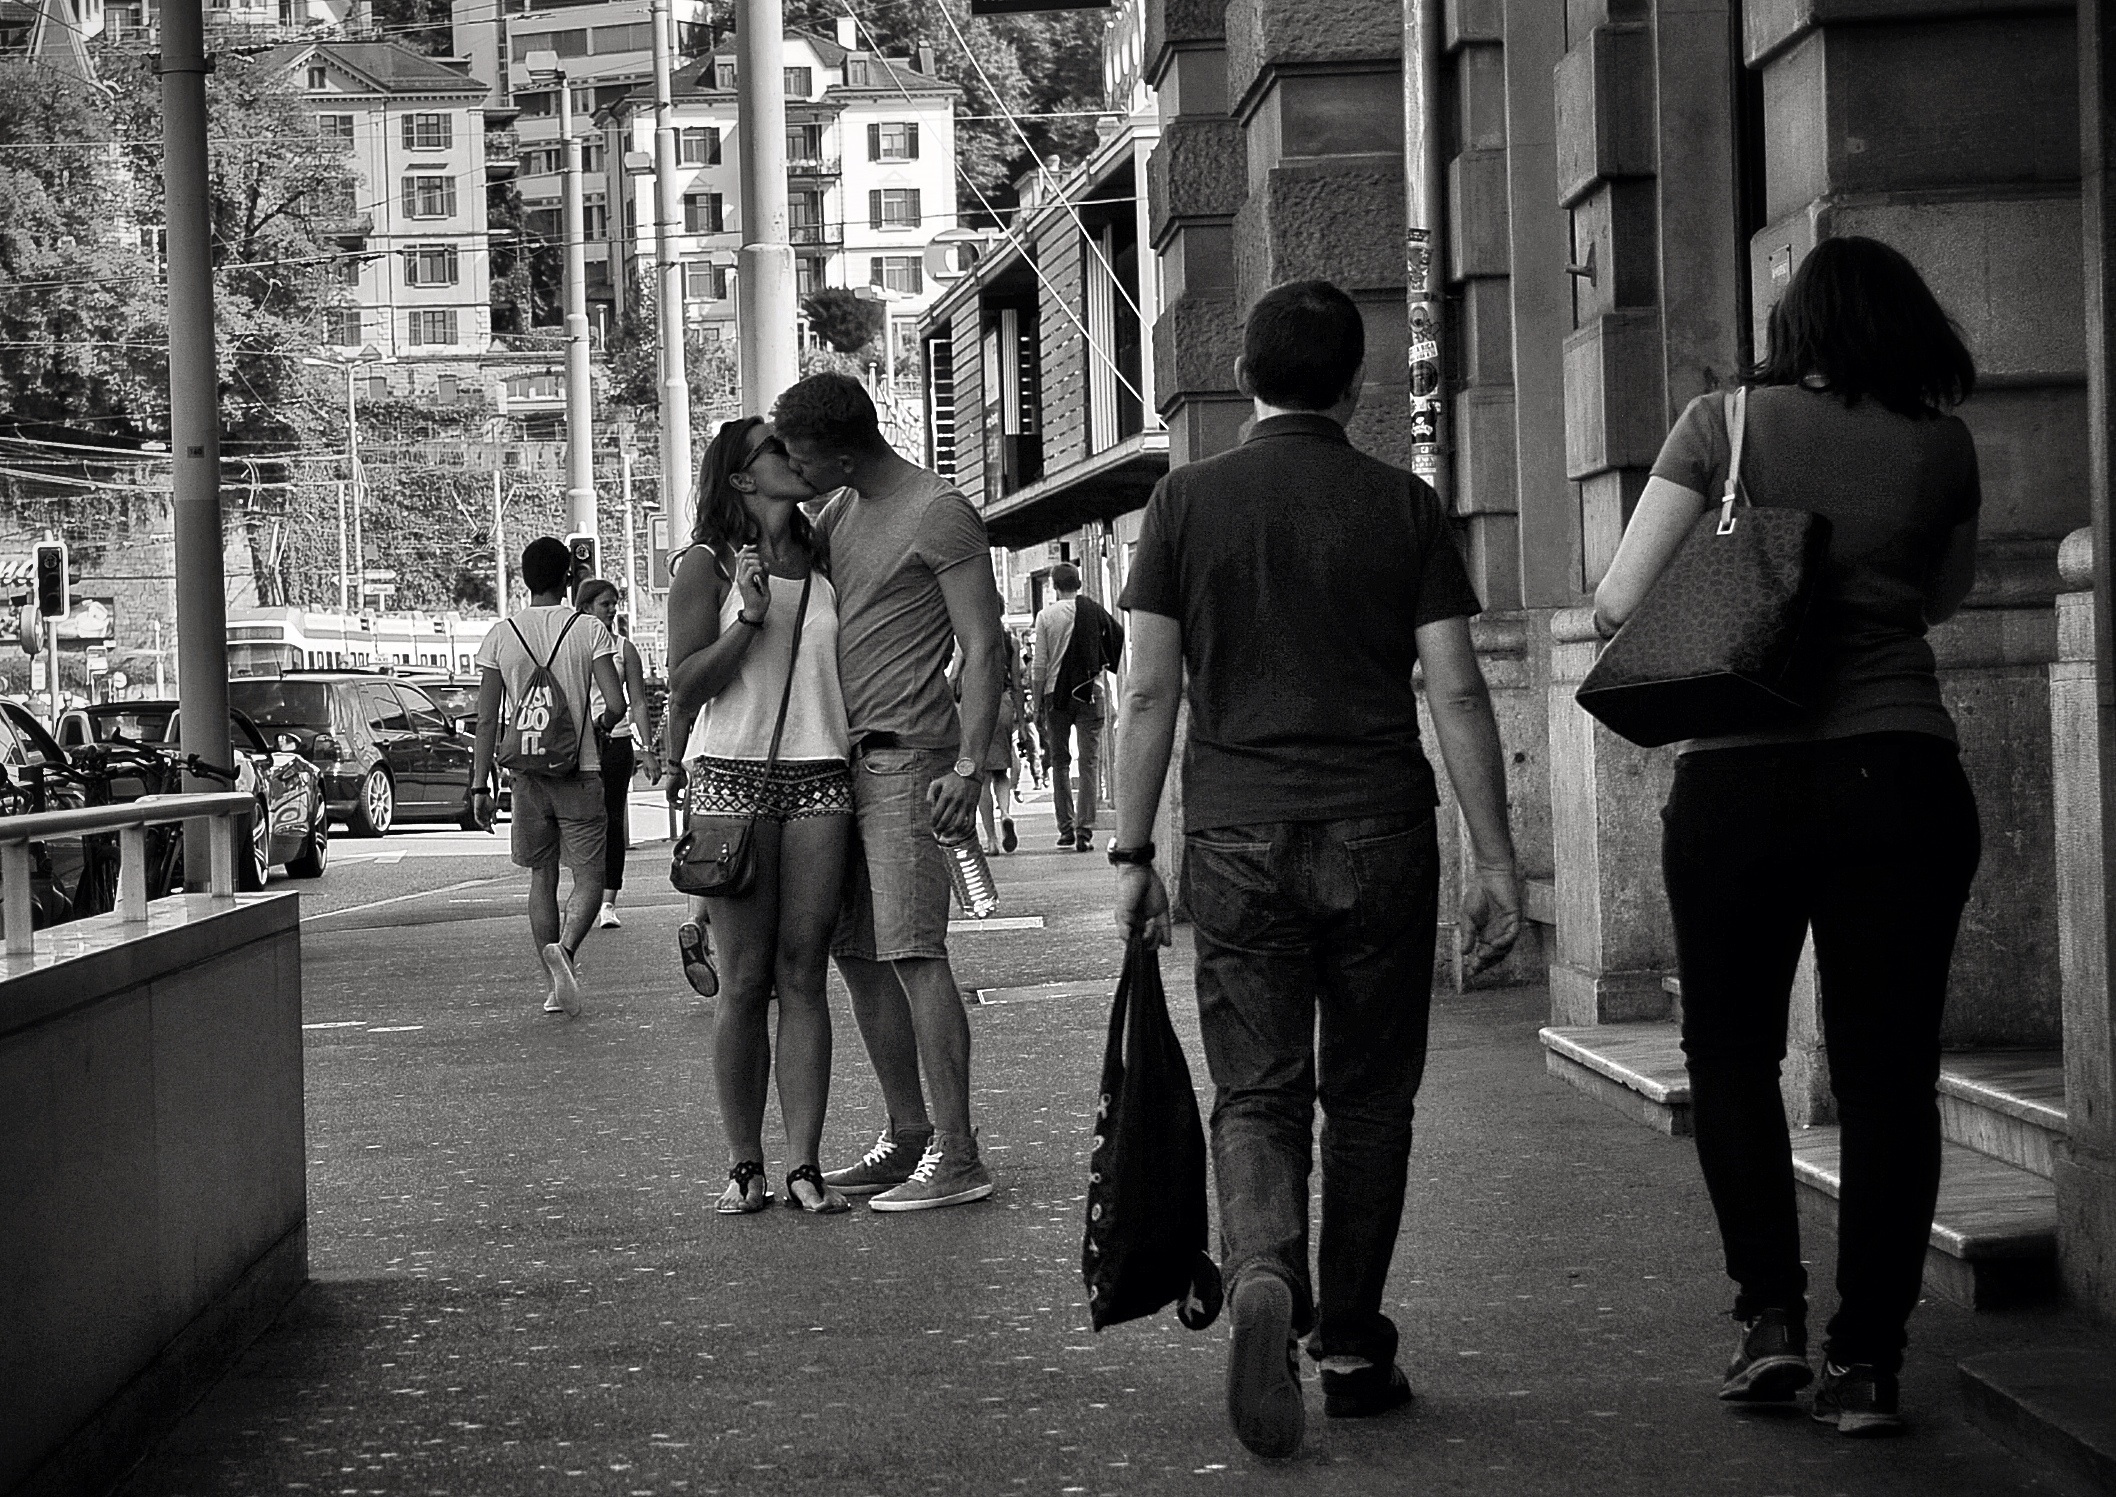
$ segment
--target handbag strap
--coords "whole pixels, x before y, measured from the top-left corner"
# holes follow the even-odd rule
[[[788,712],[814,576],[813,563],[804,584],[796,615],[786,683],[783,691],[765,770],[765,777],[768,782],[778,760],[783,732]]]
[[[1748,502],[1739,491],[1739,479],[1744,446],[1748,387],[1738,386],[1724,405],[1730,444],[1730,457],[1726,483],[1721,505],[1721,514],[1716,533],[1721,536],[1731,534],[1735,527],[1734,512],[1737,502]]]

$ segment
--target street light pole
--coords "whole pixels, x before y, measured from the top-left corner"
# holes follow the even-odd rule
[[[362,530],[362,499],[363,479],[360,466],[355,388],[355,363],[349,360],[345,365],[348,430],[348,467],[351,502],[352,571],[355,586],[355,607],[364,606],[367,593],[367,563]]]
[[[690,420],[686,361],[683,271],[677,255],[676,238],[680,209],[678,145],[671,91],[673,60],[672,14],[669,0],[653,0],[651,9],[655,98],[654,199],[660,357],[659,451],[661,466],[660,494],[665,513],[681,516],[683,533],[690,529],[689,503],[692,486]]]
[[[218,766],[230,763],[230,746],[222,517],[218,485],[219,419],[209,208],[209,178],[202,0],[166,0],[162,7],[160,73],[164,126],[164,166],[169,324],[169,378],[180,706],[185,750]],[[186,883],[202,887],[208,872],[209,839],[204,822],[194,822],[186,839]],[[186,790],[217,789],[211,781],[186,773]]]
[[[743,336],[738,343],[743,409],[747,415],[767,416],[776,396],[799,378],[795,325],[797,313],[793,254],[790,242],[785,147],[782,0],[738,0],[737,41],[737,90],[742,245],[738,252],[737,313]]]
[[[574,127],[570,80],[563,70],[554,70],[558,84],[563,158],[563,230],[564,234],[567,446],[568,485],[567,502],[569,533],[597,535],[596,503],[592,475],[592,418],[589,335],[585,291],[585,235],[582,190],[582,149]]]

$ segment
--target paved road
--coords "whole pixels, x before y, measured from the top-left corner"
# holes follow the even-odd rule
[[[1193,1335],[1166,1317],[1096,1335],[1087,1329],[1077,1265],[1086,1137],[1116,945],[1109,937],[1100,859],[1049,852],[1051,820],[1045,808],[1024,817],[1025,850],[1001,865],[1005,918],[1044,923],[960,937],[958,975],[1001,1000],[972,1008],[977,1110],[1001,1189],[989,1203],[929,1215],[717,1218],[709,1209],[725,1171],[709,1092],[710,1014],[680,983],[670,951],[679,908],[659,875],[665,844],[637,851],[625,929],[590,940],[584,1018],[545,1019],[504,842],[437,831],[342,843],[304,929],[309,1058],[310,1224],[314,1283],[124,1489],[129,1494],[732,1494],[1473,1493],[1915,1494],[2044,1492],[2033,1473],[1964,1424],[1952,1381],[1955,1358],[2053,1333],[2044,1317],[1923,1309],[1905,1392],[1918,1432],[1894,1446],[1846,1442],[1800,1418],[1741,1417],[1710,1397],[1730,1339],[1715,1244],[1689,1146],[1640,1129],[1545,1076],[1534,1034],[1546,1001],[1533,989],[1444,998],[1438,1005],[1413,1188],[1390,1295],[1419,1402],[1411,1413],[1360,1426],[1326,1422],[1310,1383],[1310,1447],[1289,1464],[1265,1468],[1234,1444],[1220,1411],[1225,1327]],[[876,1090],[839,992],[838,1078],[825,1159],[856,1154],[880,1121]],[[1178,1001],[1178,1024],[1198,1062],[1194,1020]]]

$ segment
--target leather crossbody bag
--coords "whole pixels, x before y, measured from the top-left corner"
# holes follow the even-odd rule
[[[754,832],[759,813],[743,814],[691,814],[687,829],[672,851],[671,882],[677,890],[689,895],[723,898],[741,897],[749,892],[755,881]],[[813,569],[805,582],[796,616],[787,676],[763,776],[767,793],[778,760],[813,582]]]
[[[1734,391],[1725,404],[1731,455],[1724,494],[1717,508],[1708,508],[1631,617],[1607,645],[1575,694],[1580,706],[1619,735],[1641,746],[1656,747],[1680,740],[1763,730],[1797,720],[1810,706],[1802,642],[1825,561],[1832,526],[1826,516],[1792,508],[1754,506],[1740,487],[1747,389]]]

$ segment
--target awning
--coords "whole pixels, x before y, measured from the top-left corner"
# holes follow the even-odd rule
[[[983,511],[991,544],[1014,550],[1050,541],[1098,520],[1111,520],[1144,506],[1155,484],[1169,469],[1169,433],[1162,430],[1139,433],[1003,497]]]

